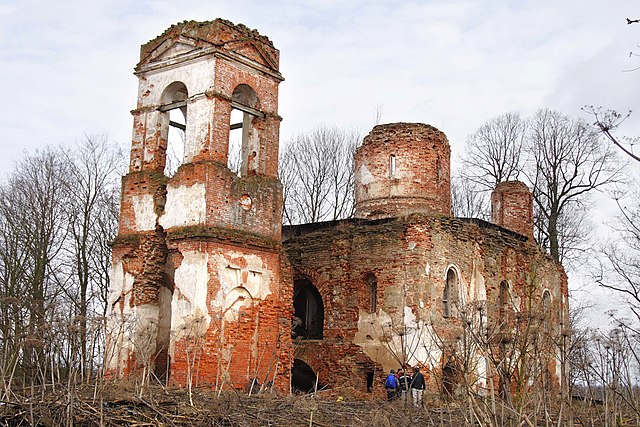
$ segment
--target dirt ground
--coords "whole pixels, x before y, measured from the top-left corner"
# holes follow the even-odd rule
[[[334,390],[330,393],[284,397],[271,394],[248,395],[231,391],[219,394],[210,389],[195,389],[190,397],[185,389],[148,388],[143,391],[121,385],[83,386],[70,391],[62,387],[42,389],[28,389],[13,395],[11,400],[0,400],[0,426],[230,426],[311,426],[327,427],[348,426],[386,427],[421,426],[463,426],[486,425],[469,418],[467,408],[460,402],[439,400],[435,397],[426,397],[424,408],[415,408],[401,401],[386,402],[378,400],[373,401],[351,400],[349,390]],[[502,415],[499,425],[517,425],[542,426],[557,423],[552,415],[530,418],[523,425]],[[601,425],[592,417],[596,414],[590,410],[581,417],[577,415],[573,425]]]

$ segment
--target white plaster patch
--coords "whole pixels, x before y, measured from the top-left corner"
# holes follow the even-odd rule
[[[154,205],[153,195],[149,194],[142,195],[137,195],[132,197],[136,230],[138,231],[155,230],[157,216],[155,212]]]
[[[208,271],[209,254],[196,251],[185,251],[180,266],[175,270],[174,277],[175,288],[171,305],[172,312],[171,321],[172,340],[170,350],[173,355],[174,343],[184,336],[203,336],[212,321],[207,309]]]
[[[486,359],[481,355],[476,355],[475,358],[475,365],[476,373],[478,377],[476,383],[476,388],[478,392],[482,395],[486,395],[488,391],[487,388],[487,373],[488,375]]]
[[[430,268],[431,268],[429,263],[427,263],[425,267],[425,273],[428,277],[430,274]]]
[[[241,308],[251,308],[254,302],[253,298],[246,288],[239,286],[230,291],[225,298],[223,318],[228,321],[238,321]]]
[[[184,162],[188,163],[192,162],[194,156],[198,154],[202,151],[204,142],[209,140],[209,132],[211,120],[210,120],[213,109],[213,101],[203,97],[193,101],[188,105],[186,123],[190,124],[186,128],[184,148]]]
[[[206,201],[205,197],[206,191],[203,183],[197,183],[191,186],[181,185],[177,187],[170,185],[167,188],[167,196],[164,214],[159,218],[159,223],[163,228],[168,229],[172,227],[192,225],[196,225],[204,223],[206,214]]]
[[[434,367],[438,366],[442,353],[435,339],[435,335],[430,325],[422,320],[418,322],[410,307],[404,307],[403,323],[399,325],[393,325],[391,316],[383,310],[378,310],[378,313],[367,313],[361,310],[358,321],[358,331],[354,339],[354,343],[360,346],[371,359],[382,364],[385,370],[397,368],[398,360],[403,354],[408,357],[407,363],[414,366],[418,364],[427,364]]]
[[[486,289],[484,277],[483,278],[481,264],[480,267],[474,259],[472,270],[470,288],[470,301],[482,301],[487,299],[486,294]]]
[[[130,337],[131,332],[129,327],[125,327],[126,320],[132,318],[133,314],[133,310],[130,306],[131,289],[133,285],[134,279],[133,275],[125,272],[123,262],[114,260],[110,272],[110,290],[108,298],[107,331],[107,347],[105,353],[105,362],[107,369],[117,372],[118,376],[121,376],[124,365],[129,356],[134,350]]]
[[[404,306],[404,324],[405,334],[403,338],[408,348],[406,349],[409,356],[408,363],[415,366],[419,363],[428,364],[433,367],[438,366],[443,353],[435,339],[435,333],[431,325],[423,321],[417,321],[416,317],[410,307]]]
[[[116,306],[116,302],[121,296],[126,298],[124,306],[129,308],[128,299],[130,296],[130,292],[133,286],[134,276],[124,270],[123,261],[114,261],[110,270],[110,288],[108,300],[108,306],[109,312],[115,310]]]
[[[372,183],[376,180],[374,176],[370,171],[365,164],[362,164],[358,170],[358,173],[360,184],[365,185],[371,184]]]
[[[230,309],[237,311],[243,306],[252,302],[250,300],[244,299],[242,304],[234,304],[238,298],[230,298],[231,291],[239,287],[245,289],[253,300],[264,300],[271,292],[271,282],[273,273],[265,267],[262,258],[254,254],[246,254],[233,251],[229,251],[223,255],[219,254],[214,256],[213,262],[220,278],[220,289],[216,296],[210,302],[210,308],[224,312]],[[242,266],[231,264],[228,259],[243,259],[247,264]]]
[[[140,83],[138,91],[138,105],[144,106],[161,104],[164,91],[170,84],[180,81],[186,86],[188,92],[186,130],[184,151],[186,162],[191,162],[194,155],[202,151],[202,143],[211,139],[211,128],[214,100],[206,98],[204,94],[209,88],[214,86],[215,70],[215,59],[211,55],[190,60],[188,64],[174,67],[165,67],[159,70],[155,70],[144,73],[144,79],[139,79]],[[158,111],[148,113],[147,128],[147,134],[152,135],[157,131],[155,123],[161,122]],[[146,161],[150,161],[155,153],[145,151],[144,156]],[[161,125],[168,127],[168,122]],[[186,74],[185,69],[189,70]]]
[[[105,356],[105,363],[108,369],[117,372],[121,376],[129,358],[134,353],[136,357],[136,361],[139,366],[150,366],[156,347],[158,316],[158,306],[149,304],[130,307],[126,305],[124,311],[113,310],[107,321],[107,334],[109,338]]]

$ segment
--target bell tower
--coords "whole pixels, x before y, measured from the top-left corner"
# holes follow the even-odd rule
[[[280,242],[281,232],[282,189],[278,177],[279,116],[277,112],[278,87],[283,78],[279,71],[279,52],[268,38],[242,25],[219,19],[207,22],[186,21],[169,27],[163,34],[143,45],[135,74],[139,80],[137,106],[132,112],[134,120],[129,172],[122,180],[122,196],[118,235],[114,242],[113,251],[109,352],[106,363],[112,375],[123,376],[139,371],[152,371],[161,379],[184,385],[195,359],[199,366],[198,383],[244,387],[249,378],[272,379],[288,384],[288,371],[285,365],[260,359],[266,356],[279,359],[290,334],[285,319],[290,319],[290,283]],[[177,141],[179,156],[171,156]]]

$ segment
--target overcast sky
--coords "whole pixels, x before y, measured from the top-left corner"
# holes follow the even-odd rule
[[[88,134],[107,133],[115,143],[129,147],[132,121],[129,111],[135,107],[137,81],[132,72],[138,58],[140,45],[162,33],[169,25],[184,20],[209,20],[220,17],[254,28],[271,39],[281,53],[281,71],[286,80],[280,85],[281,140],[322,123],[359,129],[365,135],[374,124],[377,110],[382,112],[382,122],[404,121],[430,123],[449,135],[454,159],[461,154],[466,136],[489,118],[511,110],[527,115],[544,106],[589,119],[579,108],[589,103],[624,110],[637,108],[640,101],[640,71],[626,72],[640,66],[640,58],[628,55],[632,50],[640,54],[640,24],[626,25],[625,18],[640,18],[640,4],[637,0],[435,1],[252,1],[248,0],[164,1],[160,0],[52,1],[0,0],[0,81],[2,85],[0,178],[25,153],[47,144],[68,143]],[[640,111],[621,130],[630,135],[640,135]]]

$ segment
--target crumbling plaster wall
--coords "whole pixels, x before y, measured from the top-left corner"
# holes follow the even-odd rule
[[[172,323],[173,334],[171,352],[174,380],[179,383],[183,382],[188,369],[189,358],[196,359],[200,371],[199,384],[246,384],[247,378],[256,377],[271,380],[278,369],[285,380],[287,378],[288,356],[275,351],[281,346],[285,347],[289,332],[288,322],[284,322],[290,315],[290,307],[283,311],[281,300],[291,297],[290,288],[280,286],[283,279],[281,271],[282,255],[275,250],[240,249],[235,245],[180,240],[175,243],[177,248],[184,257],[176,273],[176,287],[172,303],[175,319]],[[194,281],[194,276],[204,279]]]
[[[203,23],[190,21],[174,25],[159,37],[142,46],[136,73],[139,79],[137,108],[132,111],[134,122],[129,175],[124,176],[118,237],[114,240],[110,321],[113,331],[108,342],[113,355],[108,365],[113,375],[126,376],[144,366],[149,371],[157,360],[170,367],[170,380],[177,384],[186,384],[188,375],[196,375],[194,383],[242,388],[250,377],[258,377],[262,383],[275,379],[280,390],[288,389],[290,362],[291,273],[280,243],[282,191],[277,175],[279,117],[277,113],[278,83],[283,80],[278,70],[279,53],[267,38],[243,26],[217,20]],[[239,176],[227,168],[232,97],[235,88],[242,84],[251,87],[258,100],[256,117],[245,120],[251,139],[247,173]],[[170,119],[165,107],[175,101],[185,101],[186,131],[184,162],[172,178],[163,175]]]
[[[497,301],[500,281],[506,280],[513,285],[516,306],[521,304],[520,297],[532,270],[538,271],[540,282],[558,297],[566,281],[557,265],[544,256],[540,249],[529,244],[523,237],[487,223],[411,214],[409,217],[374,221],[345,221],[334,227],[328,227],[285,240],[285,246],[297,275],[308,277],[318,289],[325,305],[324,339],[320,341],[298,341],[296,357],[301,358],[319,374],[321,381],[328,382],[337,377],[337,381],[364,391],[366,372],[379,372],[374,384],[381,384],[385,372],[399,367],[401,359],[411,366],[420,365],[425,368],[432,389],[436,387],[449,346],[455,346],[460,340],[462,329],[459,318],[443,318],[442,296],[448,268],[454,268],[458,276],[460,305],[487,300],[489,307]],[[374,314],[369,312],[366,277],[370,273],[376,274],[379,306]],[[478,358],[479,387],[484,386],[486,366],[484,359]],[[489,308],[488,315],[493,316],[495,310]],[[313,356],[322,353],[322,359]]]
[[[139,82],[137,108],[133,115],[140,115],[142,132],[134,132],[132,147],[134,152],[143,150],[143,156],[132,156],[132,166],[136,171],[141,165],[141,161],[155,164],[164,163],[164,151],[157,152],[156,141],[161,135],[165,138],[164,130],[168,125],[168,115],[157,110],[160,105],[169,103],[163,98],[166,89],[174,82],[179,82],[185,85],[187,90],[186,122],[190,125],[186,128],[184,150],[184,162],[189,162],[204,149],[204,144],[211,139],[211,125],[216,100],[206,95],[207,91],[214,86],[216,62],[213,56],[200,56],[184,62],[178,67],[171,68],[163,67],[157,70],[146,71],[139,75]],[[165,53],[169,58],[178,53],[171,50]],[[189,73],[185,73],[183,67],[189,67]]]

